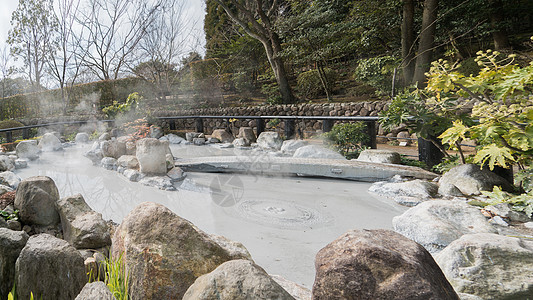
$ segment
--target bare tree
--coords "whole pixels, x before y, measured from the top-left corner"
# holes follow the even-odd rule
[[[0,50],[0,71],[2,78],[2,89],[1,98],[3,99],[5,98],[6,84],[7,79],[14,73],[14,68],[11,66],[10,61],[11,56],[10,55],[9,49],[7,45],[3,45],[3,46]]]
[[[137,76],[150,83],[161,98],[170,94],[171,86],[177,79],[178,73],[176,70],[180,58],[187,53],[194,50],[189,43],[194,37],[194,25],[196,21],[189,18],[185,15],[184,4],[184,0],[163,0],[156,16],[147,27],[145,33],[139,43],[138,48],[139,57],[136,66],[130,66],[131,71]]]
[[[41,83],[45,72],[46,61],[50,52],[52,34],[54,33],[57,23],[52,13],[53,9],[52,0],[20,0],[17,8],[12,14],[11,23],[12,27],[9,32],[7,42],[11,47],[11,51],[15,58],[22,58],[24,64],[31,84],[35,90],[40,90],[42,87]]]
[[[286,71],[283,59],[279,55],[282,50],[281,40],[275,29],[275,21],[281,10],[280,5],[281,1],[275,0],[246,0],[242,1],[232,0],[227,1],[219,0],[215,0],[235,23],[242,27],[245,32],[253,38],[261,42],[266,50],[267,57],[275,76],[284,103],[292,103],[295,101],[289,82],[288,75]],[[226,4],[230,2],[234,9]]]
[[[153,20],[161,4],[161,0],[152,1],[136,0],[88,0],[86,8],[79,14],[78,21],[84,31],[83,46],[86,51],[83,58],[84,64],[101,80],[117,79],[133,58],[137,45],[145,34],[148,26]]]

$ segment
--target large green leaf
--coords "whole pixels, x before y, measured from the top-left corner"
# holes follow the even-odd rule
[[[510,161],[515,161],[515,160],[509,148],[504,147],[500,147],[494,143],[489,145],[485,146],[480,150],[477,153],[474,158],[474,163],[481,163],[481,167],[488,161],[489,166],[490,170],[493,170],[495,165],[500,166],[507,169],[507,162]]]

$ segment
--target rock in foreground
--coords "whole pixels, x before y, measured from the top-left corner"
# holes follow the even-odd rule
[[[20,217],[21,221],[27,224],[32,224],[42,226],[48,226],[58,224],[60,219],[55,205],[59,197],[59,192],[54,182],[51,178],[44,176],[34,176],[21,181],[18,187],[15,198],[15,208],[20,209]]]
[[[423,247],[399,234],[389,230],[353,230],[346,233],[319,251],[315,260],[316,275],[313,287],[313,300],[325,299],[367,299],[371,300],[414,299],[426,300],[433,299],[459,299],[452,287],[429,253]]]

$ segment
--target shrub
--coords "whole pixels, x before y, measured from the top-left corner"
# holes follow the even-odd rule
[[[357,122],[353,123],[349,123],[339,124],[334,125],[331,131],[324,134],[327,143],[335,149],[345,156],[357,156],[358,154],[363,148],[361,144],[369,140],[367,133],[367,129],[366,125],[362,122]]]
[[[318,70],[314,69],[300,74],[297,79],[297,88],[300,94],[304,98],[315,98],[322,95],[325,95],[324,87],[320,79]],[[331,92],[334,86],[337,79],[337,75],[335,71],[326,67],[324,70],[328,84],[329,92]]]
[[[359,63],[354,72],[354,79],[369,85],[377,89],[379,94],[389,94],[392,88],[392,76],[394,68],[398,66],[397,60],[391,56],[385,56],[381,57],[376,57],[360,60]]]
[[[113,101],[113,104],[103,108],[102,111],[109,118],[116,118],[117,114],[122,114],[136,109],[142,101],[143,97],[136,92],[129,95],[125,103],[120,103],[116,101]]]

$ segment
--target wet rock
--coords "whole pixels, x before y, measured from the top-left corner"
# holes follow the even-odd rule
[[[14,173],[10,171],[5,171],[0,173],[0,184],[3,185],[8,186],[13,189],[16,189],[21,181],[20,177]]]
[[[101,161],[101,166],[108,170],[117,170],[118,164],[116,159],[112,157],[104,157]]]
[[[61,300],[74,299],[80,292],[87,281],[87,277],[85,273],[84,261],[80,253],[67,242],[47,234],[38,234],[30,237],[26,245],[22,250],[16,263],[16,282],[18,299],[30,299],[30,292],[33,293],[35,299],[54,299]]]
[[[432,182],[429,182],[417,179],[416,180],[401,182],[376,182],[369,188],[369,192],[373,192],[381,196],[388,197],[403,205],[410,206],[416,205],[423,201],[436,197],[438,193],[438,185]]]
[[[139,205],[128,214],[116,231],[113,237],[113,257],[117,257],[122,254],[127,268],[130,272],[129,286],[134,299],[150,299],[156,297],[160,299],[181,299],[188,288],[199,276],[210,272],[225,261],[243,258],[239,256],[232,256],[204,233],[195,228],[190,222],[178,216],[168,209],[160,204],[146,202]]]
[[[393,151],[385,150],[370,149],[366,149],[361,152],[357,160],[362,161],[380,163],[397,164],[401,164],[401,158],[399,153]]]
[[[512,222],[527,222],[531,220],[524,212],[519,212],[512,210],[511,205],[508,203],[498,203],[500,204],[486,206],[484,209],[496,215],[506,219]]]
[[[223,143],[229,143],[233,142],[234,138],[231,134],[224,129],[215,129],[211,135],[212,137],[217,139]]]
[[[84,156],[88,158],[92,161],[93,165],[99,165],[104,156],[100,146],[100,142],[94,142],[90,150],[84,153]]]
[[[180,144],[184,142],[185,141],[187,141],[181,137],[178,136],[174,134],[169,134],[160,138],[159,140],[164,141],[169,141],[170,144]]]
[[[206,141],[206,139],[202,137],[203,138],[194,138],[192,142],[194,145],[199,146],[205,145]]]
[[[18,169],[27,168],[28,164],[27,160],[25,159],[16,159],[14,163],[15,167],[15,169]]]
[[[245,143],[248,145],[250,145],[252,143],[256,142],[257,139],[252,127],[240,127],[239,130],[238,137],[244,139]]]
[[[202,133],[194,132],[187,132],[186,135],[186,140],[191,143],[192,143],[194,138],[198,138],[200,137]]]
[[[295,299],[298,300],[310,300],[312,299],[312,295],[311,290],[305,287],[288,280],[281,276],[277,275],[270,275],[271,278],[277,283]]]
[[[117,159],[126,154],[126,143],[122,141],[116,140],[107,140],[109,141],[104,141],[100,142],[100,147],[102,151],[103,156],[106,157],[111,157]]]
[[[150,176],[148,177],[144,177],[139,180],[140,183],[144,185],[149,186],[155,187],[159,189],[164,190],[172,191],[176,190],[171,179],[172,178],[170,178],[166,176]]]
[[[526,299],[533,294],[533,248],[533,241],[519,238],[486,233],[465,235],[453,242],[441,252],[435,256],[437,262],[456,291],[475,295],[485,299]]]
[[[110,291],[104,282],[100,281],[95,281],[97,282],[88,283],[85,285],[79,294],[74,300],[114,300],[116,299]]]
[[[250,146],[250,144],[246,142],[247,141],[243,138],[235,138],[237,139],[233,140],[232,144],[236,147],[246,147]]]
[[[188,289],[183,298],[185,300],[225,300],[243,300],[266,299],[295,299],[278,284],[260,267],[248,260],[232,260],[222,264],[210,273],[200,276]]]
[[[257,139],[257,143],[260,148],[267,150],[280,150],[282,145],[283,141],[277,132],[262,132]]]
[[[61,142],[57,136],[52,133],[45,133],[40,140],[38,144],[38,146],[41,150],[46,152],[55,151],[61,150],[62,148]]]
[[[89,136],[88,134],[84,132],[79,132],[81,133],[77,133],[75,137],[75,142],[78,143],[88,143],[89,141]]]
[[[216,138],[211,137],[207,139],[207,143],[214,144],[222,142],[220,140]]]
[[[160,141],[156,139],[147,138],[137,141],[136,148],[136,156],[139,162],[140,170],[143,174],[163,175],[167,173],[166,155],[169,147],[169,141]]]
[[[111,245],[111,240],[107,225],[103,219],[101,214],[94,211],[89,207],[81,194],[63,198],[57,202],[57,207],[61,220],[61,224],[63,231],[63,238],[77,249],[94,249],[109,246]]]
[[[336,299],[340,297],[344,299],[418,299],[422,300],[433,299],[459,299],[452,287],[429,253],[420,245],[399,234],[389,230],[352,230],[344,234],[318,252],[315,263],[316,275],[313,287],[313,299]]]
[[[285,140],[282,145],[281,147],[281,151],[284,153],[288,154],[293,155],[296,150],[300,148],[308,145],[308,142],[303,140]]]
[[[326,159],[330,159],[347,160],[344,156],[337,152],[317,145],[308,145],[299,148],[295,151],[293,157],[300,158],[307,158]]]
[[[117,162],[119,166],[129,169],[138,169],[139,167],[139,163],[136,157],[137,156],[129,155],[124,155],[120,157]]]
[[[137,182],[143,178],[144,178],[144,175],[138,171],[133,169],[127,169],[122,173],[129,181],[136,182]]]
[[[163,135],[163,131],[160,126],[151,125],[150,128],[150,137],[153,138],[158,139],[162,137]]]
[[[183,180],[186,176],[185,172],[180,168],[178,167],[174,167],[169,171],[168,170],[167,175],[173,182]]]
[[[40,150],[39,148],[36,140],[25,140],[17,144],[16,149],[16,153],[19,158],[26,158],[32,160],[38,159]]]
[[[55,206],[56,203],[59,199],[59,192],[54,182],[51,178],[44,176],[34,176],[21,181],[16,192],[14,207],[20,211],[19,215],[22,223],[42,226],[51,226],[59,223],[60,218]]]
[[[15,231],[5,228],[0,228],[0,295],[0,299],[6,299],[13,286],[15,278],[15,263],[21,251],[24,247],[29,237],[24,231]],[[1,221],[4,219],[0,217]]]
[[[4,155],[1,155],[0,158],[0,172],[7,171],[11,171],[15,169],[15,166],[13,161],[8,157]]]
[[[500,186],[505,190],[511,190],[512,188],[510,184],[503,178],[485,169],[481,169],[477,166],[472,164],[465,164],[458,166],[451,169],[443,175],[439,181],[439,185],[446,187],[439,190],[439,192],[445,196],[448,188],[447,185],[454,185],[465,195],[479,195],[483,191],[492,191],[494,186]]]
[[[109,133],[104,133],[100,135],[98,139],[100,141],[107,141],[111,140],[112,137],[111,136]]]
[[[455,240],[466,234],[486,232],[484,233],[495,233],[496,229],[488,223],[488,222],[478,209],[462,201],[436,200],[432,200],[420,204],[408,210],[400,216],[394,217],[392,222],[395,230],[401,234],[419,243],[432,253],[438,252]]]

